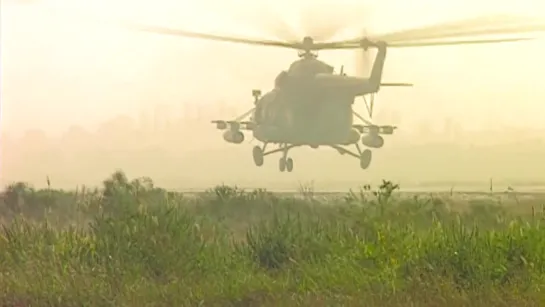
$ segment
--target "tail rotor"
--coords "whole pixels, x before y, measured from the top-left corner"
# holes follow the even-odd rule
[[[372,62],[372,56],[369,48],[360,48],[355,51],[355,73],[357,77],[366,78],[370,76]],[[362,37],[367,37],[367,30],[363,30]]]

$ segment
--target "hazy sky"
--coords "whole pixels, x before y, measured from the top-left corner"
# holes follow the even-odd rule
[[[159,105],[170,106],[172,116],[186,103],[212,106],[222,102],[231,104],[243,112],[252,105],[251,88],[270,89],[277,74],[297,58],[294,50],[229,44],[131,32],[106,21],[126,20],[205,32],[267,38],[296,39],[306,35],[319,36],[335,25],[351,28],[340,36],[360,35],[365,27],[370,34],[479,15],[500,13],[545,14],[545,2],[541,0],[400,0],[364,2],[339,0],[305,1],[207,0],[191,1],[169,0],[1,0],[1,128],[14,132],[37,128],[56,135],[75,124],[93,129],[104,120],[120,114],[136,116],[144,109],[150,110]],[[389,50],[384,77],[385,82],[413,82],[414,88],[383,89],[378,98],[378,119],[387,120],[394,111],[405,129],[415,128],[425,120],[441,127],[445,117],[477,129],[485,125],[500,128],[504,123],[530,127],[545,127],[545,89],[543,85],[545,38],[537,41],[496,45],[418,48]],[[230,147],[222,141],[219,132],[211,130],[195,131],[195,136],[216,142],[217,152],[199,153],[206,146],[193,141],[188,149],[181,143],[177,145],[184,150],[198,152],[183,161],[177,153],[170,161],[178,166],[164,168],[162,156],[170,154],[165,148],[151,148],[152,152],[116,159],[112,152],[84,153],[90,166],[78,160],[71,164],[51,152],[52,164],[36,162],[32,167],[14,150],[10,153],[20,160],[8,179],[24,179],[39,183],[48,174],[68,185],[87,180],[98,182],[114,167],[159,179],[166,176],[177,182],[186,177],[194,181],[195,167],[209,182],[221,182],[227,178],[251,182],[263,174],[283,182],[288,179],[277,171],[276,157],[266,162],[265,169],[255,168],[248,156],[252,144]],[[412,155],[402,150],[384,148],[376,157],[374,168],[366,172],[359,171],[356,161],[325,150],[314,156],[305,156],[311,151],[297,150],[293,152],[293,159],[300,162],[300,173],[294,173],[290,180],[325,178],[377,178],[457,178],[498,176],[542,176],[543,171],[533,164],[542,155],[530,151],[499,154],[476,150],[467,152],[467,160],[455,153],[448,157],[418,149]],[[320,52],[320,58],[351,73],[355,72],[357,51]],[[490,163],[480,169],[480,162],[506,158],[506,162]],[[414,159],[430,163],[431,167],[420,169]],[[295,34],[282,27],[282,23],[293,25]],[[325,160],[330,167],[319,168]],[[204,114],[202,122],[212,119]],[[196,158],[203,163],[195,165]]]
[[[251,101],[250,90],[256,87],[268,90],[277,73],[297,57],[294,51],[275,48],[244,46],[132,32],[83,18],[83,14],[108,19],[140,21],[144,23],[217,33],[272,38],[280,35],[289,40],[289,31],[280,31],[281,20],[296,26],[298,17],[305,26],[300,27],[296,36],[321,34],[317,24],[336,23],[358,30],[364,26],[374,33],[482,14],[509,12],[532,14],[545,11],[545,3],[541,0],[477,0],[381,1],[379,5],[337,0],[309,1],[253,1],[95,0],[18,1],[2,0],[1,19],[1,86],[2,128],[10,130],[40,128],[48,132],[59,132],[74,124],[93,127],[102,121],[118,114],[137,115],[142,109],[161,104],[179,108],[184,102],[210,104],[226,101],[243,110]],[[404,123],[417,122],[423,119],[452,117],[463,124],[474,125],[522,122],[526,126],[543,125],[545,93],[542,76],[545,69],[545,42],[539,41],[500,45],[420,48],[389,51],[384,81],[416,83],[416,88],[385,89],[380,93],[381,111],[396,110]],[[354,71],[355,52],[321,52],[321,58],[337,66],[344,64],[348,72]]]

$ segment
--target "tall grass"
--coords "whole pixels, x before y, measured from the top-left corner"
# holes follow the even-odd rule
[[[498,205],[495,199],[482,200],[458,210],[455,199],[435,196],[404,198],[396,193],[397,186],[387,181],[375,189],[368,186],[335,199],[321,200],[307,193],[302,197],[280,198],[264,190],[244,191],[231,187],[219,186],[197,197],[184,196],[156,188],[150,179],[128,180],[121,171],[104,181],[102,190],[66,192],[50,189],[36,191],[24,184],[14,184],[6,189],[0,206],[5,220],[0,239],[0,302],[6,306],[363,306],[540,306],[545,298],[541,291],[545,281],[545,229],[541,226],[542,214],[538,206],[540,200],[532,200],[535,209],[524,212],[509,210],[509,204]]]

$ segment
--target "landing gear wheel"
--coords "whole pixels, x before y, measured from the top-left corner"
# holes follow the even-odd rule
[[[365,170],[366,169],[368,168],[371,162],[372,158],[372,151],[368,149],[367,149],[363,151],[360,156],[360,167]]]
[[[286,169],[288,172],[292,172],[293,168],[293,162],[292,158],[288,158],[287,160],[286,158]]]
[[[264,157],[262,149],[258,146],[255,146],[253,149],[253,158],[255,165],[259,167],[263,165],[264,163]]]
[[[286,169],[286,159],[284,158],[280,158],[279,163],[279,168],[280,172],[284,172]]]

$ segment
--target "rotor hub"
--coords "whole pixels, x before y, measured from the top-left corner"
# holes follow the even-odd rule
[[[314,46],[314,41],[312,37],[308,36],[307,36],[303,38],[302,47],[303,50],[308,51],[312,50]]]

